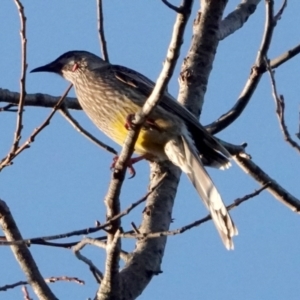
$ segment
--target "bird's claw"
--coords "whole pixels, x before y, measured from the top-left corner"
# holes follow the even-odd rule
[[[130,159],[128,162],[127,167],[129,172],[131,176],[127,179],[133,179],[131,178],[135,177],[136,173],[135,168],[134,170],[133,164],[136,162],[135,159]],[[115,169],[116,164],[119,157],[120,156],[115,156],[113,159],[113,161],[110,167],[111,170]]]
[[[133,129],[135,124],[133,122],[135,115],[136,114],[129,114],[128,116],[127,114],[125,125],[124,123],[124,127],[128,130]],[[160,131],[160,129],[158,125],[156,123],[154,119],[148,118],[145,122],[145,126],[155,130]]]
[[[133,122],[135,114],[129,114],[128,116],[127,114],[125,125],[124,125],[127,130],[129,130],[133,128],[134,127],[134,123]]]

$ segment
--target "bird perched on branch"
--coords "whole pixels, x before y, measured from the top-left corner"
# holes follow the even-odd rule
[[[214,184],[203,165],[206,165],[223,169],[228,167],[230,154],[214,137],[207,132],[194,115],[177,102],[170,94],[166,92],[157,106],[145,122],[141,130],[135,146],[135,152],[145,159],[161,161],[169,160],[187,174],[209,211],[224,244],[227,249],[233,249],[232,237],[237,235],[237,230]],[[100,130],[116,142],[122,145],[127,135],[128,121],[132,115],[139,111],[153,90],[154,84],[151,80],[137,72],[122,66],[112,65],[94,54],[84,51],[71,51],[62,55],[52,62],[48,64],[30,71],[33,72],[52,72],[60,75],[73,84],[80,104],[85,112]]]

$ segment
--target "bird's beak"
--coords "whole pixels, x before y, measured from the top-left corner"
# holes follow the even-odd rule
[[[39,72],[50,72],[54,73],[61,74],[61,66],[57,63],[52,63],[54,62],[47,64],[43,66],[36,68],[30,71],[30,73]]]

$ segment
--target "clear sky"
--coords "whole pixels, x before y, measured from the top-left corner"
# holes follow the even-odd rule
[[[300,249],[300,217],[281,204],[266,192],[235,209],[231,214],[239,230],[239,235],[235,240],[235,250],[230,252],[225,250],[212,223],[207,223],[182,235],[169,238],[162,266],[163,273],[155,277],[139,299],[184,299],[188,300],[203,299],[252,299],[299,299]],[[15,160],[13,166],[5,169],[0,175],[0,198],[7,202],[25,238],[49,235],[93,226],[95,220],[105,220],[104,198],[110,177],[111,155],[97,147],[75,131],[58,112],[50,124],[38,137],[31,147]],[[124,1],[110,0],[104,2],[106,36],[111,62],[132,68],[155,80],[160,72],[176,15],[159,1]],[[96,1],[70,0],[37,1],[25,0],[24,4],[27,18],[28,58],[29,70],[49,62],[68,50],[86,50],[98,54],[100,50],[97,32]],[[241,117],[218,136],[235,144],[248,143],[247,151],[258,165],[292,194],[299,197],[299,155],[283,141],[277,119],[268,76],[265,74],[248,107]],[[220,43],[210,80],[201,118],[203,125],[217,118],[234,104],[245,83],[254,62],[263,31],[265,10],[262,2],[257,10],[241,30]],[[31,246],[30,249],[36,260],[44,277],[64,275],[78,277],[86,282],[85,287],[64,281],[50,285],[59,299],[85,299],[94,295],[97,285],[86,265],[76,259],[70,250]],[[13,0],[0,2],[0,18],[2,22],[0,29],[0,87],[15,91],[19,91],[20,57],[19,17]],[[285,95],[286,102],[286,121],[292,135],[298,131],[300,55],[276,70],[276,76],[279,92]],[[300,42],[299,23],[300,1],[290,1],[283,17],[277,25],[269,54],[272,59]],[[227,171],[209,170],[227,205],[237,198],[260,188],[258,184],[233,163],[233,167]],[[183,176],[178,190],[173,216],[172,228],[174,229],[207,215],[206,211],[189,181]],[[41,73],[27,75],[27,92],[61,95],[69,83],[52,74]],[[125,181],[121,200],[123,209],[144,195],[147,188],[149,169],[147,162],[142,162],[136,168],[138,174],[134,179]],[[25,279],[9,248],[1,247],[0,286]],[[0,153],[2,158],[6,154],[11,144],[16,116],[12,113],[0,113]],[[45,118],[51,110],[42,108],[26,108],[23,135],[25,139]],[[177,80],[182,59],[186,54],[191,38],[191,26],[198,5],[197,0],[186,34],[182,54],[169,90],[176,97],[178,89]],[[102,140],[119,150],[120,148],[100,133],[82,112],[72,112],[82,125]],[[104,261],[103,250],[88,247],[84,253],[103,269]],[[128,229],[131,221],[139,224],[142,206],[124,220],[123,228]],[[0,299],[22,299],[20,287],[0,294]],[[228,14],[240,1],[229,1]],[[132,241],[124,243],[125,250],[130,251],[133,246]],[[282,2],[277,1],[276,9]]]

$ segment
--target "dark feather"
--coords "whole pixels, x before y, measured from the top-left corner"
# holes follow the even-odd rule
[[[173,98],[170,94],[166,92],[159,105],[166,110],[180,117],[185,122],[197,149],[204,164],[212,167],[216,167],[220,168],[224,167],[228,167],[230,155],[226,149],[211,135],[206,130],[199,122],[195,116]],[[114,73],[116,78],[122,82],[134,88],[136,88],[148,98],[153,90],[155,83],[141,74],[135,71],[122,66],[112,65],[110,67]]]

